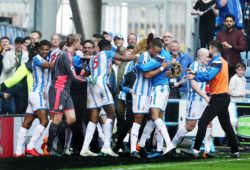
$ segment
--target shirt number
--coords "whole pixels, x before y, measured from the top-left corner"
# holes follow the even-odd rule
[[[98,66],[98,56],[95,56],[94,61],[94,65],[93,69],[96,69]]]

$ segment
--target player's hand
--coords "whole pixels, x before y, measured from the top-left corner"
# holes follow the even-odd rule
[[[53,68],[55,64],[55,60],[49,63],[50,64],[50,68]]]
[[[165,61],[163,61],[161,66],[164,68],[167,68],[169,64],[168,62],[164,60]]]
[[[196,75],[196,72],[193,70],[189,68],[186,69],[187,73],[187,74],[191,74]]]
[[[210,101],[210,98],[207,96],[204,98],[207,103],[211,102]]]
[[[3,92],[3,97],[6,101],[8,98],[9,96],[10,98],[10,94],[5,92]]]
[[[83,68],[80,72],[80,76],[84,76],[86,72],[85,71]]]
[[[130,90],[130,94],[133,94],[133,90],[131,88]]]
[[[232,46],[226,41],[225,41],[221,43],[224,49],[225,48],[232,48]]]

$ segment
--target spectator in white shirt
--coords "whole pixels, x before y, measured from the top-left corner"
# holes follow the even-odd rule
[[[230,79],[229,86],[229,92],[232,97],[246,97],[247,94],[250,94],[250,90],[247,90],[246,87],[246,78],[244,76],[246,69],[246,65],[243,63],[238,63],[236,66],[236,74]]]

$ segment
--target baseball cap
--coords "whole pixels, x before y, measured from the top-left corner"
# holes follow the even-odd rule
[[[25,42],[24,39],[25,38],[20,37],[17,37],[14,42],[16,43],[14,44],[21,43],[23,44]]]
[[[116,34],[114,37],[114,39],[123,39],[124,40],[123,36],[120,34]]]
[[[112,32],[104,31],[103,30],[102,35],[107,34],[111,36],[112,38],[113,36]]]

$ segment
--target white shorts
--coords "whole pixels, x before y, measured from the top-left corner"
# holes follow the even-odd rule
[[[26,110],[26,113],[29,114],[34,114],[35,111],[43,109],[47,110],[48,109],[47,106],[47,100],[46,102],[44,93],[30,92],[29,95],[28,102],[28,106]]]
[[[160,111],[165,111],[168,101],[169,95],[169,85],[158,85],[160,86],[152,87],[152,88],[150,96],[150,108],[158,108],[162,110]]]
[[[208,104],[204,101],[187,101],[186,114],[187,112],[186,117],[186,119],[189,120],[199,120],[201,117],[207,105]]]
[[[88,85],[87,90],[87,108],[90,109],[95,108],[99,108],[106,105],[114,104],[113,98],[109,90],[107,85],[101,85],[95,84],[97,85]]]
[[[148,96],[144,96],[133,94],[132,95],[132,99],[133,105],[132,110],[133,108],[133,113],[136,113],[134,114],[139,113],[148,114],[149,112],[149,98]]]
[[[120,91],[118,97],[118,99],[125,101],[126,101],[126,95],[128,94],[124,93],[126,92]]]
[[[51,82],[50,84],[49,82],[45,88],[45,99],[47,102],[46,101],[47,105],[47,108],[51,108],[49,106],[49,101],[48,103],[49,99],[49,90]]]

